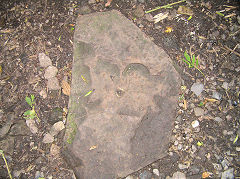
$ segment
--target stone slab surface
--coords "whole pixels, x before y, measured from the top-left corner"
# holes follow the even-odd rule
[[[151,163],[164,156],[167,148],[175,114],[174,115],[180,82],[180,77],[172,65],[169,57],[162,49],[157,46],[130,21],[117,11],[113,11],[91,14],[78,17],[76,24],[74,39],[74,61],[72,69],[72,81],[66,132],[64,139],[65,143],[63,153],[74,169],[77,177],[81,179],[111,179],[123,177]]]

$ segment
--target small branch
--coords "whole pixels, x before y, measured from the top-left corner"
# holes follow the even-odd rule
[[[160,9],[167,8],[171,8],[171,6],[182,2],[185,2],[187,0],[182,0],[177,2],[176,2],[162,6],[159,6],[154,9],[147,11],[145,11],[146,14]]]
[[[222,48],[231,52],[240,57],[240,54],[237,52],[233,50],[226,46],[223,46]]]

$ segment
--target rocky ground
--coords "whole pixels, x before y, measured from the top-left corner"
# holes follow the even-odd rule
[[[39,1],[21,0],[7,1],[0,3],[0,134],[0,148],[3,152],[10,170],[14,178],[49,178],[74,178],[73,172],[61,156],[60,152],[66,119],[71,78],[72,50],[75,18],[84,14],[117,9],[133,22],[159,46],[165,49],[182,78],[182,86],[179,90],[179,106],[176,110],[176,118],[167,156],[156,162],[127,177],[127,179],[174,178],[240,178],[240,138],[239,120],[240,112],[239,94],[240,80],[240,6],[238,0],[203,0],[199,1],[189,0],[169,6],[165,6],[178,1],[131,0],[115,0],[107,2],[102,0],[76,1],[57,1],[45,0]],[[8,178],[8,171],[2,156],[0,162],[0,178]],[[162,7],[158,10],[147,13],[148,10],[153,9],[158,6]]]

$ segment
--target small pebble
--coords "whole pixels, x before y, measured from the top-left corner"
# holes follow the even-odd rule
[[[157,169],[153,169],[153,173],[158,176],[159,176],[159,170]]]
[[[191,91],[198,96],[201,94],[204,89],[204,85],[201,83],[194,83],[191,88]]]
[[[228,88],[228,83],[227,82],[223,82],[222,89],[223,87],[226,91]]]
[[[200,121],[196,120],[191,123],[191,124],[193,128],[195,128],[199,126],[199,122]]]
[[[46,133],[43,138],[43,141],[41,142],[46,143],[52,143],[54,140],[54,138],[51,134],[47,133]]]
[[[172,178],[170,179],[186,179],[186,175],[183,173],[178,171],[174,173]]]
[[[222,122],[223,121],[220,117],[216,117],[213,119],[217,122]]]
[[[214,90],[212,96],[214,99],[221,100],[222,96],[221,94],[215,91]]]
[[[179,169],[183,170],[188,168],[188,165],[183,164],[179,163],[181,164],[178,164]]]
[[[181,150],[183,147],[183,145],[181,144],[178,145],[178,150]]]
[[[202,108],[198,107],[196,107],[195,109],[194,107],[194,112],[196,116],[203,116],[205,112]]]

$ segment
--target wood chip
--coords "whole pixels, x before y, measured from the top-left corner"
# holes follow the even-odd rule
[[[70,91],[71,87],[70,86],[66,81],[62,80],[62,85],[61,83],[62,91],[65,95],[70,96]]]

